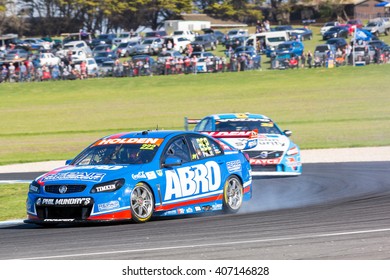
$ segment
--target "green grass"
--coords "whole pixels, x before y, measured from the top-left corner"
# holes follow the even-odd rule
[[[129,78],[114,78],[34,83],[0,84],[0,148],[0,164],[49,160],[60,160],[74,157],[83,147],[100,137],[117,132],[144,129],[183,129],[185,116],[199,118],[212,113],[233,112],[245,112],[262,113],[274,119],[284,129],[291,129],[294,133],[293,138],[303,149],[314,148],[372,146],[390,144],[390,90],[388,83],[390,64],[359,67],[344,67],[329,69],[303,69],[283,71],[252,71],[248,72]]]
[[[0,187],[0,221],[10,220],[15,219],[22,219],[26,218],[26,210],[25,203],[28,190],[28,184],[2,184]]]

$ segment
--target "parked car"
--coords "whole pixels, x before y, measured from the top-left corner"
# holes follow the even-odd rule
[[[385,22],[382,20],[378,19],[376,20],[372,20],[367,23],[363,28],[363,29],[368,31],[378,37],[380,35],[385,34],[383,35],[388,35],[388,30],[385,25]]]
[[[336,26],[331,28],[323,34],[323,40],[325,40],[325,41],[331,38],[337,38],[335,37],[342,38],[348,38],[349,34],[349,30],[347,27],[343,26]]]
[[[249,162],[244,153],[207,135],[187,131],[162,131],[127,132],[104,137],[91,144],[65,166],[42,175],[31,182],[27,196],[27,218],[24,222],[43,225],[69,224],[95,222],[131,221],[140,223],[147,222],[153,217],[162,217],[204,213],[214,211],[229,213],[237,213],[245,201],[252,197],[252,186]]]
[[[67,55],[69,51],[80,50],[84,51],[87,57],[91,57],[93,56],[92,51],[89,46],[85,41],[72,41],[65,44],[64,43],[63,49],[60,50],[56,52],[56,55],[62,57],[68,56]]]
[[[205,28],[201,30],[205,33],[203,34],[212,34],[217,38],[218,42],[218,44],[224,44],[226,38],[226,34],[221,31],[212,29],[210,28]]]
[[[113,40],[116,38],[116,34],[112,33],[108,33],[110,34],[100,34],[97,38],[93,39],[91,43],[91,47],[92,49],[99,45],[103,44],[107,44],[111,45],[113,44]]]
[[[273,69],[285,70],[288,69],[298,68],[299,64],[299,60],[296,54],[289,52],[283,52],[285,53],[280,53],[275,56],[275,61],[274,61],[272,66],[270,67]]]
[[[226,50],[234,50],[238,47],[240,46],[244,46],[245,45],[248,38],[248,36],[237,35],[235,36],[230,36],[225,42],[225,46]]]
[[[50,50],[52,47],[52,43],[43,40],[39,38],[27,38],[23,40],[24,42],[30,45],[30,49],[33,50],[41,50],[45,49],[46,50]]]
[[[139,43],[136,41],[127,41],[129,42],[120,43],[117,48],[116,51],[117,52],[119,57],[127,57],[135,52],[134,47]]]
[[[195,32],[188,30],[176,30],[175,32],[174,30],[171,36],[175,36],[182,37],[186,38],[191,41],[191,42],[195,40],[196,35]]]
[[[256,57],[258,55],[255,48],[252,46],[238,46],[234,51],[234,53],[237,57],[243,54],[243,53],[247,55],[252,58]]]
[[[384,41],[380,40],[372,40],[367,43],[375,48],[373,49],[378,48],[382,50],[387,47],[388,47],[388,43],[387,45]]]
[[[184,59],[184,57],[180,52],[172,50],[166,50],[168,51],[163,51],[158,54],[157,57],[157,62],[160,63],[166,63],[164,62],[168,59],[174,58],[177,59],[179,58]]]
[[[293,133],[289,130],[281,130],[275,122],[266,116],[260,114],[242,113],[227,113],[223,114],[216,114],[207,116],[199,120],[194,120],[198,123],[193,130],[211,136],[217,139],[221,139],[238,149],[243,151],[249,155],[253,176],[265,176],[269,175],[280,176],[296,176],[301,174],[302,170],[302,166],[299,147],[289,138]],[[188,118],[185,123],[188,125]]]
[[[311,30],[307,28],[303,27],[304,28],[295,28],[289,33],[290,35],[290,39],[293,40],[294,38],[298,39],[302,41],[307,40],[311,40],[313,36],[312,30]]]
[[[192,56],[196,56],[197,58],[204,57],[213,57],[215,56],[214,53],[207,51],[204,52],[196,51],[192,53]]]
[[[323,60],[327,55],[329,53],[333,56],[335,55],[337,50],[334,45],[328,44],[321,44],[316,46],[313,55],[315,60],[317,57],[318,59]]]
[[[374,62],[375,54],[375,50],[373,46],[369,45],[363,46],[358,46],[360,45],[356,46],[352,49],[352,54],[355,61],[356,62],[364,62],[365,65],[367,65],[373,62]]]
[[[152,56],[146,55],[136,55],[138,56],[134,56],[132,60],[134,65],[136,69],[134,74],[138,75],[139,76],[150,76],[154,74],[154,73],[158,73],[158,71],[163,69],[158,69],[158,67],[156,61]]]
[[[93,48],[92,53],[93,56],[95,56],[95,54],[100,52],[107,51],[112,51],[112,49],[113,45],[109,44],[100,44]]]
[[[116,60],[118,58],[115,52],[109,51],[111,52],[103,51],[95,54],[94,58],[96,62],[99,66],[105,61],[110,60]]]
[[[331,22],[326,22],[320,30],[321,35],[323,36],[325,32],[329,30],[331,28],[337,26],[338,26],[341,24],[337,21],[329,21]]]
[[[339,49],[341,50],[345,49],[348,44],[348,42],[343,38],[331,38],[326,41],[326,44],[334,45],[337,51],[337,49]]]
[[[155,55],[159,53],[162,49],[163,47],[164,39],[160,37],[146,37],[141,43],[134,46],[135,53],[133,54],[142,54]]]
[[[143,39],[142,38],[138,33],[134,32],[121,32],[118,37],[114,38],[112,43],[118,45],[122,43],[133,42],[139,42]]]
[[[276,55],[283,53],[292,53],[296,55],[297,56],[302,56],[304,50],[304,46],[301,42],[297,41],[288,41],[278,45],[276,49],[275,48]]]
[[[74,68],[80,71],[80,64],[84,61],[86,64],[88,76],[97,76],[99,72],[99,67],[94,58],[88,58],[85,60],[81,60],[73,61]]]
[[[361,20],[359,19],[351,19],[347,21],[346,24],[348,24],[352,26],[354,28],[359,28],[359,29],[363,27],[363,24]]]
[[[164,41],[163,43],[164,47],[168,50],[172,50],[177,51],[181,53],[184,53],[187,47],[191,42],[191,40],[186,37],[177,35],[175,36],[168,36],[164,37]]]
[[[198,51],[215,50],[217,45],[216,44],[217,42],[215,37],[211,34],[206,34],[195,37],[195,39],[191,44],[193,48],[193,51]]]
[[[5,60],[14,60],[27,59],[29,56],[29,52],[23,49],[15,49],[7,52],[5,56]]]
[[[53,54],[54,53],[39,53],[39,57],[40,65],[58,65],[61,61],[61,59]]]
[[[204,57],[199,57],[196,64],[197,69],[197,73],[203,73],[214,72],[216,67],[216,63],[219,63],[220,59],[220,58],[216,56],[208,57],[210,56],[206,56]]]
[[[167,31],[149,31],[151,32],[147,32],[144,34],[144,38],[152,38],[157,37],[159,38],[164,37],[168,35],[166,32]]]

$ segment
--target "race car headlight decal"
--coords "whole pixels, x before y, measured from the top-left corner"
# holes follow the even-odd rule
[[[39,193],[40,191],[40,185],[35,181],[33,181],[29,186],[29,192],[32,193]]]
[[[99,184],[95,185],[90,192],[93,193],[109,192],[113,192],[119,189],[124,185],[125,181],[124,179],[117,179],[119,180],[115,180]]]
[[[291,148],[287,151],[287,155],[291,156],[293,155],[297,155],[299,152],[297,147],[295,146]]]

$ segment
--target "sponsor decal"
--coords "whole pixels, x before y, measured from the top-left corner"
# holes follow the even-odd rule
[[[245,149],[250,149],[256,146],[258,142],[257,139],[252,139],[247,141]]]
[[[93,203],[92,198],[86,198],[38,198],[36,202],[37,207],[38,206],[66,206],[70,205],[75,206],[73,205],[80,206],[84,206],[89,205]]]
[[[268,137],[261,137],[263,138],[258,138],[258,144],[261,145],[266,145],[281,146],[281,141],[280,143],[279,139],[272,139]]]
[[[132,174],[132,176],[133,180],[146,179],[147,177],[144,171],[141,171],[136,174]]]
[[[99,186],[95,187],[96,192],[101,192],[114,190],[116,189],[116,185],[114,184],[109,184],[111,185],[107,185]]]
[[[123,166],[105,165],[93,165],[89,166],[85,165],[81,165],[77,166],[70,166],[70,167],[66,169],[68,171],[82,169],[88,169],[105,170],[119,170],[125,167]]]
[[[185,212],[186,211],[182,208],[178,208],[180,209],[177,209],[177,213],[180,214],[184,214]]]
[[[215,210],[222,210],[222,204],[216,204],[212,206],[212,209]]]
[[[170,211],[166,211],[164,214],[164,216],[175,215],[177,215],[177,210],[168,210]]]
[[[199,206],[195,206],[194,208],[196,212],[198,212],[202,211],[201,207]]]
[[[145,172],[145,173],[147,177],[147,179],[151,180],[152,179],[156,179],[157,177],[155,172],[153,171],[148,171],[150,172]]]
[[[302,165],[301,162],[296,161],[295,158],[291,158],[290,157],[286,158],[286,166],[293,168],[298,167]]]
[[[279,164],[281,160],[280,158],[270,159],[255,159],[251,158],[250,160],[250,164],[253,165],[264,165],[262,166],[270,165],[274,165]]]
[[[163,139],[159,138],[115,138],[113,139],[102,139],[96,142],[93,146],[109,145],[116,144],[154,144],[160,146],[163,141]]]
[[[161,176],[159,177],[163,176],[163,171],[161,170],[157,170],[156,172],[158,176]]]
[[[101,211],[105,211],[115,209],[120,207],[119,201],[111,201],[106,203],[100,204],[98,204],[98,210]]]
[[[252,131],[217,131],[213,132],[205,132],[205,134],[207,134],[213,137],[218,138],[227,138],[231,137],[238,138],[248,138],[252,136]]]
[[[215,191],[219,189],[221,185],[221,171],[219,165],[214,161],[210,161],[203,164],[194,165],[187,167],[178,168],[175,170],[168,170],[165,172],[166,184],[164,199],[166,201],[176,198],[188,197],[193,195]]]
[[[104,177],[106,174],[105,173],[87,172],[64,172],[66,173],[47,174],[49,175],[43,177],[41,180],[43,182],[61,180],[79,180],[97,182],[101,182]]]
[[[240,160],[233,160],[235,161],[230,161],[226,163],[228,171],[230,172],[228,173],[234,173],[232,172],[240,171],[241,169],[241,164]]]
[[[186,213],[192,213],[195,211],[190,207],[189,207],[186,209]]]

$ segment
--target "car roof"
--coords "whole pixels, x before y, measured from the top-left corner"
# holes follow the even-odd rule
[[[258,120],[265,119],[271,119],[266,116],[261,114],[245,113],[223,113],[219,114],[215,114],[207,116],[210,117],[214,119],[215,120],[219,120],[238,119],[260,119]]]
[[[188,134],[193,133],[197,133],[192,131],[169,130],[168,130],[146,130],[142,131],[136,131],[124,132],[108,135],[100,139],[111,139],[132,138],[163,138],[174,137],[175,135],[179,135],[183,133]]]

